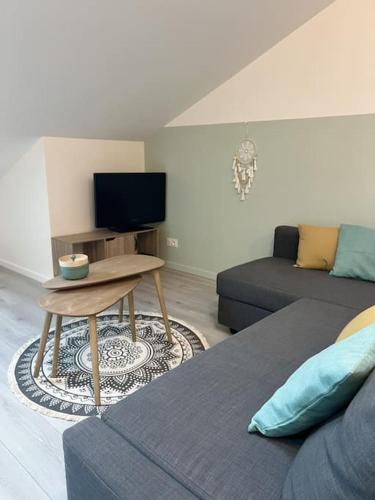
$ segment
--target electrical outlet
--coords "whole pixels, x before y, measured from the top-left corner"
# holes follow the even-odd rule
[[[178,239],[168,237],[167,240],[167,246],[169,247],[178,248]]]

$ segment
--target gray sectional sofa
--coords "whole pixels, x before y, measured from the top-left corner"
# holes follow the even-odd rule
[[[344,498],[335,490],[337,481],[328,486],[325,494],[314,492],[314,485],[320,482],[315,478],[309,490],[293,492],[289,478],[282,494],[288,471],[292,463],[299,464],[299,449],[306,456],[306,443],[314,436],[324,441],[318,432],[324,432],[325,424],[305,435],[273,439],[247,433],[247,426],[251,417],[296,368],[308,358],[334,342],[341,328],[362,309],[375,303],[375,284],[329,277],[327,273],[297,269],[292,266],[298,242],[297,229],[284,227],[276,230],[274,257],[243,265],[220,274],[218,278],[218,289],[220,296],[220,319],[228,326],[238,330],[255,323],[150,384],[114,406],[101,419],[89,418],[64,432],[64,443],[68,500],[146,500],[211,499],[224,500],[239,499],[270,500],[279,498],[300,500]],[[368,498],[358,490],[351,498]],[[375,378],[369,381],[375,391]],[[369,390],[367,383],[355,398],[364,390]],[[367,488],[366,479],[360,487]],[[310,484],[303,479],[303,485]]]

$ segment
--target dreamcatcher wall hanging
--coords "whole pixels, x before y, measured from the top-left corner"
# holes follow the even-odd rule
[[[233,178],[234,187],[240,196],[241,201],[244,201],[246,196],[249,192],[254,180],[257,169],[257,154],[255,142],[249,137],[248,126],[246,123],[245,128],[245,137],[240,143],[238,149],[233,158],[232,170],[234,175]]]

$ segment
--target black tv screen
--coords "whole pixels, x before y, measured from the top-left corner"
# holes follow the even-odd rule
[[[96,228],[105,227],[120,231],[134,228],[143,224],[158,222],[165,220],[165,207],[166,173],[94,173],[95,212]]]

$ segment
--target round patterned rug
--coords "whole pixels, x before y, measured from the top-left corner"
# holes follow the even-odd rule
[[[50,331],[39,378],[35,379],[32,374],[39,343],[39,337],[31,340],[16,353],[9,368],[9,381],[13,391],[24,404],[46,415],[72,420],[79,420],[88,416],[100,415],[112,405],[144,386],[164,373],[178,366],[208,347],[202,334],[178,320],[170,318],[174,344],[166,342],[165,329],[162,318],[157,313],[136,313],[137,342],[133,344],[127,315],[124,315],[124,323],[118,323],[118,314],[112,313],[98,315],[98,343],[101,396],[102,406],[98,407],[94,404],[91,360],[87,319],[77,319],[64,324],[62,328],[58,370],[56,379],[51,377],[54,330]]]

